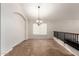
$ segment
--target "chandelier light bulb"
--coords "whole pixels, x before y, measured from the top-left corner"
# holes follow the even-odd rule
[[[42,19],[41,21],[40,19],[40,23],[43,23]]]
[[[41,21],[37,20],[36,19],[36,23],[39,23]]]

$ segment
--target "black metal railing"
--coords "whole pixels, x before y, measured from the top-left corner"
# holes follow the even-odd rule
[[[65,43],[66,43],[75,48],[78,50],[79,50],[79,34],[75,33],[63,32],[58,31],[54,31],[54,37],[55,37],[61,40]]]

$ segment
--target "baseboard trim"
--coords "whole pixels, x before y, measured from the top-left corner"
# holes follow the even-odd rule
[[[63,45],[63,44],[59,42],[56,40],[55,39],[57,38],[54,37],[54,40],[62,46],[66,49],[71,53],[76,56],[79,56],[77,55],[67,47],[65,45],[68,45],[66,44]],[[64,42],[63,41],[63,43],[64,43]]]
[[[4,52],[1,52],[1,56],[4,56],[12,50],[13,48],[10,49]]]
[[[1,56],[4,56],[5,55],[12,50],[13,50],[13,48],[17,46],[19,44],[25,40],[21,40],[23,41],[18,42],[12,46],[13,47],[3,52],[1,52]],[[26,40],[28,40],[27,38]]]

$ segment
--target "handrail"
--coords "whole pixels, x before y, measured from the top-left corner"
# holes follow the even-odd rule
[[[78,33],[67,32],[63,32],[64,33],[75,34],[79,35]],[[61,32],[63,31],[53,31],[56,32]]]
[[[63,42],[68,44],[74,47],[79,50],[79,34],[66,32],[54,31],[54,37],[55,37],[63,41]]]

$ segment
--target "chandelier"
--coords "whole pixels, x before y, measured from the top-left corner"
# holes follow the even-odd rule
[[[40,16],[39,14],[40,6],[38,6],[38,20],[37,18],[36,23],[38,26],[42,24],[44,22],[40,19],[39,15]]]

